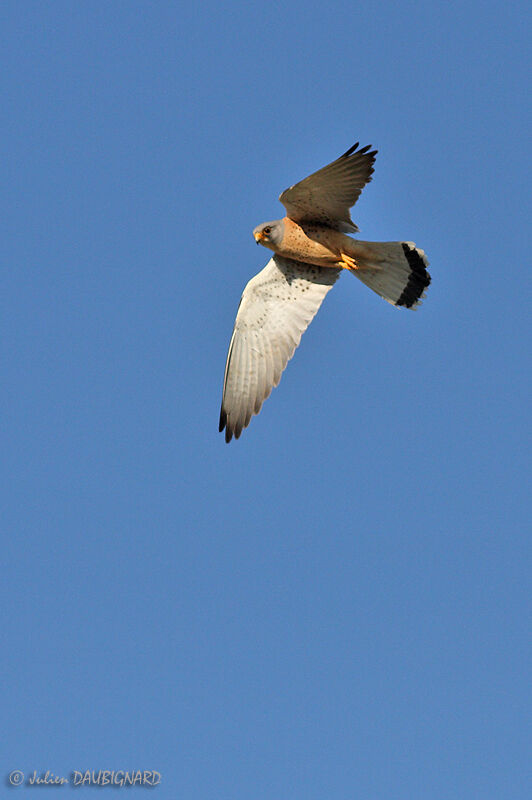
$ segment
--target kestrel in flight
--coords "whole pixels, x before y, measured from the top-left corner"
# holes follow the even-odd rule
[[[256,242],[275,252],[263,270],[250,280],[244,290],[239,306],[226,362],[219,430],[225,430],[225,442],[238,437],[277,385],[304,332],[343,269],[347,269],[367,286],[393,305],[414,308],[420,303],[431,280],[424,251],[411,242],[391,242],[379,243],[356,240],[345,234],[359,232],[348,213],[366,184],[371,180],[376,153],[369,145],[358,150],[358,142],[339,158],[283,192],[279,198],[287,213],[283,219],[261,224],[253,232]]]

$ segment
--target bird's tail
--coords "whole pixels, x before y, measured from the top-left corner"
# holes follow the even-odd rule
[[[389,242],[381,243],[353,240],[353,248],[349,248],[349,255],[353,256],[359,268],[352,271],[363,283],[393,305],[414,308],[420,304],[432,279],[427,271],[428,261],[423,250],[418,248],[411,242]]]

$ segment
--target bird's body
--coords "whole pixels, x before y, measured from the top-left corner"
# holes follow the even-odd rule
[[[348,264],[343,260],[343,255],[349,255],[357,249],[357,242],[348,236],[321,223],[312,222],[299,224],[287,217],[282,219],[277,221],[282,227],[282,238],[278,244],[272,244],[259,238],[259,242],[281,256],[323,267],[332,267],[336,266],[349,268]]]
[[[303,333],[343,268],[351,271],[366,285],[393,305],[412,308],[419,304],[430,281],[425,254],[411,242],[363,242],[345,234],[359,231],[348,213],[364,186],[371,178],[376,151],[369,152],[370,146],[357,150],[358,143],[338,159],[282,193],[280,198],[288,213],[283,219],[261,224],[253,232],[256,241],[274,252],[274,256],[262,271],[248,283],[241,300],[227,358],[219,431],[225,430],[227,442],[238,436],[277,384]]]
[[[298,224],[286,216],[282,219],[274,222],[280,226],[282,237],[278,243],[273,244],[261,238],[259,233],[255,234],[259,243],[283,257],[322,267],[337,267],[355,271],[360,269],[379,270],[386,260],[379,250],[381,243],[364,242],[353,238],[321,223],[306,223]]]

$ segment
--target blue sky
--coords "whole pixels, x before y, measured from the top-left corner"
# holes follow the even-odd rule
[[[528,406],[530,394],[529,119],[527,115],[528,7],[525,3],[329,2],[314,8],[297,0],[267,5],[204,2],[200,8],[169,2],[8,2],[0,9],[1,97],[3,117],[1,349],[3,593],[3,772],[152,769],[163,775],[154,797],[197,800],[442,799],[517,800],[530,797],[530,496]],[[395,310],[345,273],[328,297],[274,393],[239,441],[226,445],[217,430],[225,356],[243,285],[267,262],[250,235],[256,224],[282,215],[279,192],[339,155],[356,141],[379,148],[374,178],[352,213],[366,240],[413,240],[428,253],[434,283],[418,312]],[[65,786],[46,790],[49,798],[71,793]],[[4,792],[22,797],[33,790],[22,786]]]

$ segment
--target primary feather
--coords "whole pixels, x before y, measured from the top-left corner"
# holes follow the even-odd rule
[[[225,432],[226,442],[230,441],[233,435],[238,438],[254,414],[258,414],[264,400],[268,398],[273,387],[278,385],[282,373],[300,341],[301,337],[318,310],[325,296],[338,278],[339,269],[323,268],[275,255],[261,272],[251,279],[245,288],[240,303],[230,344],[226,365],[219,429]]]

